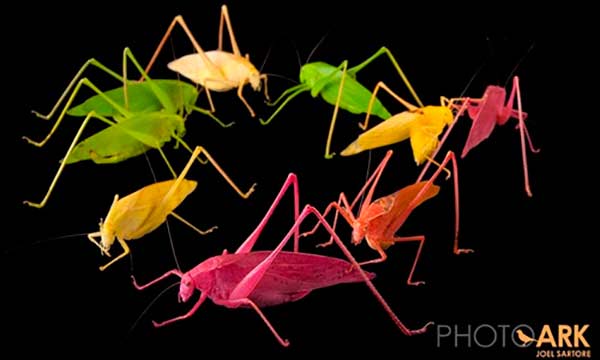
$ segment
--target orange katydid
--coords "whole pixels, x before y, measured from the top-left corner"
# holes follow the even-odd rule
[[[397,242],[419,241],[419,248],[407,280],[408,285],[418,285],[425,282],[419,281],[413,281],[412,277],[422,250],[425,238],[423,235],[404,237],[399,237],[395,234],[415,208],[427,200],[436,196],[440,187],[433,184],[441,172],[450,160],[453,164],[455,207],[455,234],[453,250],[456,254],[472,252],[472,249],[462,249],[458,247],[458,234],[459,214],[457,168],[454,153],[449,152],[439,167],[429,180],[417,182],[391,194],[372,201],[376,186],[389,159],[393,155],[393,150],[389,150],[377,168],[365,184],[353,202],[349,203],[345,194],[341,193],[337,202],[331,202],[322,215],[326,216],[332,209],[336,209],[336,217],[333,224],[335,228],[338,212],[353,227],[352,243],[357,245],[365,239],[370,247],[379,253],[379,258],[359,263],[363,265],[382,262],[387,258],[385,250]],[[357,217],[353,214],[352,210],[367,189],[369,189]],[[314,233],[320,224],[317,224],[311,231],[301,234],[305,236]],[[333,243],[329,241],[320,245],[327,246]]]

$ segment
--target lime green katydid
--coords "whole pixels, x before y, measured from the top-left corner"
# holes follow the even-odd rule
[[[98,164],[117,163],[144,153],[151,148],[157,148],[175,179],[177,176],[161,148],[167,142],[173,138],[191,153],[192,149],[181,139],[185,132],[184,120],[193,110],[209,115],[222,126],[228,127],[207,111],[194,105],[199,94],[195,86],[176,80],[151,80],[127,47],[123,50],[123,76],[119,75],[94,59],[88,60],[80,69],[48,115],[44,115],[34,112],[37,116],[47,120],[53,117],[65,99],[66,103],[48,135],[40,143],[24,137],[26,141],[38,147],[44,146],[57,129],[66,114],[85,117],[63,160],[43,200],[39,204],[25,200],[25,204],[39,208],[45,206],[65,166],[83,160],[91,160]],[[97,67],[123,83],[124,86],[109,91],[103,92],[88,79],[81,77],[86,68],[91,65]],[[111,126],[78,143],[84,129],[92,117],[98,119]],[[98,94],[75,107],[70,107],[83,84]],[[126,62],[128,58],[145,78],[145,82],[135,82],[127,80]],[[231,186],[245,199],[249,194],[242,192],[231,180],[227,179]],[[198,159],[203,163],[207,161]]]
[[[270,123],[286,104],[302,92],[310,91],[312,98],[320,95],[327,102],[335,106],[326,143],[325,158],[330,158],[336,154],[329,151],[339,107],[353,114],[362,114],[367,113],[372,92],[356,80],[357,73],[383,54],[387,55],[397,71],[410,90],[417,103],[422,104],[391,52],[385,47],[381,47],[378,51],[359,65],[349,68],[347,60],[343,61],[338,67],[322,62],[311,62],[302,66],[300,72],[300,84],[287,89],[275,102],[270,104],[274,106],[283,101],[277,110],[266,120],[260,120],[263,125]],[[392,116],[383,105],[376,99],[370,113],[383,119],[387,119]]]

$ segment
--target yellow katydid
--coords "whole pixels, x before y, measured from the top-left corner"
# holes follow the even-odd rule
[[[100,267],[101,272],[131,252],[126,241],[137,239],[153,231],[166,221],[167,216],[171,215],[196,231],[203,235],[213,231],[216,227],[204,231],[200,230],[183,218],[173,212],[179,205],[196,187],[196,181],[184,179],[196,158],[203,152],[209,161],[234,189],[244,197],[248,197],[254,190],[255,183],[246,193],[242,193],[220,166],[215,161],[203,147],[197,146],[184,169],[176,179],[155,183],[144,187],[137,191],[122,198],[116,195],[104,221],[100,221],[100,231],[88,234],[88,239],[101,249],[103,254],[110,256],[108,251],[116,239],[122,247],[123,252],[105,265]],[[95,240],[100,237],[100,241]]]

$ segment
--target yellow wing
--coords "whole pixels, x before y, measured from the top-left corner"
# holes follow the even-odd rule
[[[137,239],[154,230],[164,222],[169,214],[194,190],[198,183],[194,181],[184,179],[176,191],[167,199],[164,197],[171,188],[175,180],[169,180],[149,185],[119,200],[111,213],[109,218],[106,219],[106,223],[110,223],[118,237],[128,240],[133,239]]]
[[[439,133],[436,133],[435,129],[423,127],[414,128],[410,135],[411,145],[415,162],[418,166],[425,161],[433,152],[437,147],[439,143],[438,137]]]
[[[425,161],[427,157],[431,156],[433,152],[438,146],[439,142],[438,138],[447,124],[451,123],[453,119],[451,111],[447,108],[442,106],[427,106],[422,109],[422,115],[419,120],[414,122],[410,132],[411,145],[415,162],[419,165]]]
[[[363,133],[352,143],[342,151],[341,155],[344,156],[354,155],[363,151],[394,144],[408,139],[411,135],[411,129],[414,123],[419,121],[422,116],[421,112],[414,112],[406,111],[395,115]]]

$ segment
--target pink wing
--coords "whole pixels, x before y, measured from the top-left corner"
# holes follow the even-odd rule
[[[349,262],[336,258],[312,254],[288,252],[283,251],[276,257],[274,261],[249,297],[253,301],[260,307],[277,305],[298,300],[309,294],[313,290],[343,283],[360,282],[364,281],[360,274],[355,270]],[[248,273],[269,255],[271,251],[257,251],[249,253],[224,255],[220,264],[214,271],[215,284],[209,295],[216,304],[220,299],[227,300],[231,292],[244,277]],[[376,276],[372,273],[366,273],[371,279]]]
[[[496,124],[498,116],[501,114],[506,96],[506,90],[498,86],[488,86],[480,104],[474,107],[469,104],[469,115],[473,121],[471,129],[460,157],[464,158],[471,149],[475,147],[490,136]]]

